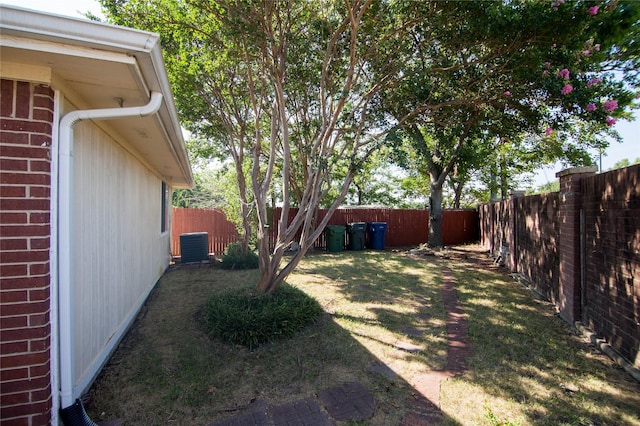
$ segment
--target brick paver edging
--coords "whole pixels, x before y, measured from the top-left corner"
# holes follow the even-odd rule
[[[411,384],[425,399],[418,399],[411,410],[402,419],[402,426],[427,425],[439,424],[444,416],[440,409],[440,386],[442,381],[466,371],[466,359],[470,356],[471,348],[468,336],[468,326],[465,314],[457,297],[456,282],[449,267],[441,266],[442,278],[442,289],[444,305],[446,313],[446,325],[448,342],[447,357],[447,369],[442,371],[432,371],[418,376],[413,379]]]

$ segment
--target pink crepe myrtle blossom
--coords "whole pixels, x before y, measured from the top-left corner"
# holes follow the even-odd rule
[[[593,6],[588,8],[588,13],[593,16],[594,16],[598,13],[599,7],[600,6]]]
[[[607,116],[606,120],[606,124],[610,127],[616,124],[617,120],[610,116]]]
[[[544,64],[545,68],[548,69],[550,68],[551,64],[549,61],[546,61]]]
[[[567,80],[570,78],[570,74],[568,69],[566,68],[563,69],[557,73],[557,78],[563,78]]]
[[[584,50],[582,51],[583,55],[588,57],[591,56],[591,51],[589,50]]]
[[[615,110],[618,106],[618,104],[616,100],[606,100],[603,105],[603,109],[607,112],[611,112]]]
[[[553,132],[553,128],[551,127],[547,127],[545,130],[545,134],[546,136],[550,136]]]
[[[588,112],[595,111],[597,108],[595,104],[593,103],[591,103],[587,105],[586,110]]]
[[[505,91],[504,94],[505,97],[507,97],[511,96],[511,92],[509,91]]]
[[[573,91],[573,87],[571,84],[567,84],[562,88],[561,93],[562,95],[566,95],[572,92]]]
[[[590,79],[587,84],[588,89],[589,88],[597,84],[602,82],[603,80],[600,78],[596,77],[591,79]]]
[[[544,77],[548,76],[549,72],[548,74],[548,70],[544,70],[542,74],[543,78]]]
[[[600,44],[596,44],[595,43],[594,48],[596,51],[600,51],[601,46]]]

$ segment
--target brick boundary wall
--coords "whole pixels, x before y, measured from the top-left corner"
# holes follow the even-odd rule
[[[50,217],[51,149],[54,102],[54,93],[49,87],[26,82],[2,79],[0,83],[0,330],[0,419],[3,425],[45,425],[50,423],[52,402],[50,366],[51,333],[50,314]]]
[[[615,173],[605,173],[581,180],[582,205],[584,212],[584,258],[585,267],[583,321],[590,329],[598,331],[617,352],[640,369],[640,164],[620,170]]]
[[[530,282],[535,284],[534,289],[546,299],[554,303],[558,303],[559,261],[557,239],[559,220],[558,212],[559,198],[559,193],[551,193],[524,197],[519,197],[517,209],[520,213],[516,222],[517,254],[517,268],[520,274]]]
[[[564,170],[557,175],[560,181],[560,192],[533,196],[517,196],[512,199],[480,206],[481,243],[495,256],[503,258],[504,265],[527,280],[533,289],[555,304],[562,318],[570,324],[582,321],[636,368],[640,368],[640,164],[596,175],[595,168],[577,168]]]

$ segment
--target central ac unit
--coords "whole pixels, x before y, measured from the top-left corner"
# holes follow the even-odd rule
[[[208,233],[204,232],[199,233],[193,233],[181,234],[180,239],[181,263],[190,263],[208,260]]]

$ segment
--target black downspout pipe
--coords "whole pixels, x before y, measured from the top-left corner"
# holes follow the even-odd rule
[[[79,399],[76,399],[75,403],[68,407],[61,410],[61,418],[65,426],[97,426],[97,424],[91,420],[86,412],[82,403]]]

